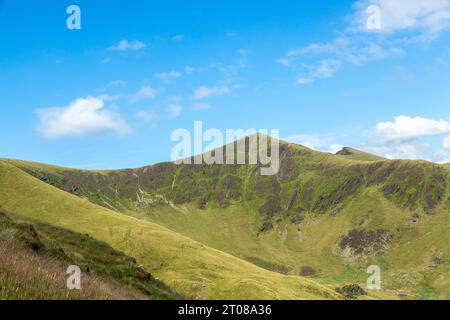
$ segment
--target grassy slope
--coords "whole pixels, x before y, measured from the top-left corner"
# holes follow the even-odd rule
[[[36,246],[35,230],[29,225],[14,222],[2,214],[0,218],[0,300],[5,300],[70,299],[115,299],[144,299],[148,297],[135,290],[121,286],[117,283],[86,272],[82,273],[82,290],[68,290],[66,286],[67,277],[66,270],[71,263],[61,260],[60,256],[56,257],[44,252]]]
[[[27,275],[32,277],[40,270],[53,269],[43,274],[55,274],[53,282],[49,281],[48,286],[58,288],[54,290],[36,290],[36,283],[39,288],[39,276],[33,281],[22,279],[17,286],[2,286],[7,291],[5,296],[13,298],[16,291],[23,297],[28,299],[43,298],[57,299],[62,297],[67,298],[95,298],[103,296],[90,293],[96,288],[89,283],[93,278],[95,282],[104,284],[97,287],[107,287],[111,293],[107,298],[168,299],[178,299],[182,297],[160,282],[155,280],[150,274],[137,264],[135,260],[112,248],[106,244],[88,236],[64,229],[18,217],[10,212],[6,212],[0,209],[0,246],[7,247],[2,259],[9,262],[5,264],[13,266],[27,260],[18,257],[30,257],[46,267],[37,268],[33,264],[29,265]],[[65,269],[72,264],[81,267],[83,279],[83,291],[70,291],[65,289]],[[13,268],[7,272],[15,278],[21,273],[16,269],[27,269],[23,267],[19,268]],[[21,290],[16,290],[19,285]]]
[[[121,299],[140,299],[142,296],[137,293],[118,287],[106,280],[86,275],[82,276],[82,290],[68,290],[66,287],[66,277],[65,273],[67,266],[49,257],[40,255],[17,244],[5,243],[0,243],[0,300],[36,300],[41,299],[50,300],[61,300],[112,299],[116,300]]]
[[[354,199],[351,204],[337,215],[306,215],[299,229],[288,221],[277,224],[274,230],[263,234],[258,237],[256,232],[258,224],[250,209],[240,206],[234,206],[219,210],[212,208],[200,210],[191,206],[183,206],[184,211],[179,211],[167,206],[159,207],[147,212],[142,216],[162,224],[182,234],[209,245],[260,265],[268,269],[296,274],[302,266],[310,266],[317,272],[315,276],[330,284],[337,285],[343,282],[356,282],[364,285],[366,277],[365,269],[373,263],[383,267],[383,285],[391,289],[409,293],[418,298],[439,298],[450,297],[448,282],[450,278],[450,270],[448,265],[433,267],[432,259],[442,253],[445,258],[450,256],[450,235],[447,230],[450,223],[450,215],[436,213],[431,215],[421,214],[419,224],[411,223],[412,212],[398,208],[383,197],[377,190],[370,189]],[[343,259],[337,244],[346,231],[355,229],[375,230],[380,229],[388,230],[394,237],[387,254],[380,256],[349,262]]]
[[[151,222],[139,220],[98,206],[55,188],[40,181],[4,161],[0,161],[0,202],[2,207],[19,215],[92,236],[133,257],[155,275],[181,293],[198,298],[216,298],[299,299],[332,298],[339,297],[332,290],[301,277],[285,276],[265,270],[225,253],[206,246]]]

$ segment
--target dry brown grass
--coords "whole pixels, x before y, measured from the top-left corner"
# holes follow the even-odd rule
[[[82,272],[81,281],[81,290],[68,290],[66,286],[67,277],[66,272],[67,266],[61,262],[49,256],[40,254],[24,247],[16,242],[13,235],[6,230],[0,233],[0,300],[41,300],[45,299],[56,300],[68,299],[83,300],[106,300],[140,299],[144,297],[138,293],[123,289],[108,281]]]

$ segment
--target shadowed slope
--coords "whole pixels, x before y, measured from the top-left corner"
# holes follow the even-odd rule
[[[157,281],[132,258],[89,236],[53,226],[48,224],[38,223],[29,219],[20,218],[15,215],[0,208],[0,246],[4,251],[2,255],[2,273],[10,275],[8,280],[17,279],[16,285],[2,285],[4,298],[10,299],[15,298],[35,299],[42,298],[52,299],[61,298],[96,299],[100,298],[117,299],[179,299],[183,298],[162,283]],[[71,265],[78,265],[82,271],[83,287],[81,291],[76,290],[72,291],[66,289],[66,268]],[[38,272],[42,274],[46,280],[48,289],[37,290],[45,281],[40,281],[42,277],[37,277]],[[42,266],[37,266],[26,260],[35,261]],[[107,289],[103,295],[101,289]]]

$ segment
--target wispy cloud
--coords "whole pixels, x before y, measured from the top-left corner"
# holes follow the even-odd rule
[[[329,42],[321,43],[313,43],[301,48],[291,50],[287,53],[285,58],[279,58],[286,60],[288,64],[294,63],[306,56],[316,56],[320,57],[327,56],[356,65],[361,65],[367,62],[402,54],[404,50],[398,47],[387,47],[384,45],[373,40],[362,37],[347,37],[338,37]]]
[[[190,74],[196,71],[196,69],[194,67],[190,66],[186,66],[184,69],[184,70],[186,74]]]
[[[242,48],[238,50],[239,55],[243,56],[247,56],[251,54],[253,52],[249,49],[244,49]]]
[[[226,86],[215,87],[211,87],[201,86],[195,90],[194,97],[197,99],[204,99],[213,96],[219,96],[223,95],[228,94],[232,91]]]
[[[115,51],[137,51],[142,49],[146,47],[147,45],[143,42],[135,40],[134,41],[122,40],[115,45],[111,47],[110,46],[110,50]]]
[[[289,66],[290,64],[290,62],[288,58],[278,58],[276,61],[277,63],[285,66]]]
[[[177,117],[181,116],[181,115],[183,108],[180,104],[171,104],[167,107],[167,111],[171,117]]]
[[[405,54],[407,47],[419,41],[435,39],[442,31],[450,28],[450,0],[357,0],[353,6],[353,12],[348,15],[348,25],[339,32],[339,36],[327,42],[319,43],[311,43],[305,46],[289,50],[285,55],[275,61],[284,66],[305,69],[304,64],[305,58],[324,60],[333,60],[354,65],[362,65],[372,61],[389,58]],[[380,13],[380,28],[369,28],[367,23],[370,17],[369,6],[376,6]],[[297,83],[311,83],[313,78],[300,74]]]
[[[297,79],[309,79],[308,83],[315,79],[322,78],[329,78],[337,73],[344,62],[353,65],[362,65],[368,62],[401,55],[405,52],[403,49],[396,46],[386,47],[369,39],[361,38],[339,37],[329,42],[321,43],[315,43],[299,48],[288,51],[285,57],[277,59],[277,62],[287,67],[292,66],[296,66],[303,70]],[[315,68],[303,62],[307,58],[317,59]]]
[[[315,78],[327,78],[332,77],[335,73],[339,71],[341,65],[340,61],[336,60],[330,60],[324,59],[326,60],[321,60],[317,66],[312,69],[311,75]]]
[[[311,77],[299,76],[297,79],[296,83],[299,85],[306,85],[312,83],[314,81]]]
[[[198,111],[203,110],[207,110],[211,109],[211,105],[206,103],[193,103],[192,105],[192,109]]]
[[[38,130],[43,137],[50,139],[59,138],[69,136],[79,136],[91,134],[110,132],[121,134],[127,133],[129,128],[124,119],[118,114],[104,108],[104,101],[98,98],[90,97],[77,99],[65,107],[60,107],[41,109],[36,110],[39,120]]]
[[[127,83],[126,81],[120,80],[115,80],[113,81],[112,81],[106,86],[111,87],[122,87],[126,85]]]
[[[159,119],[158,115],[156,113],[145,111],[140,111],[135,115],[141,119],[147,122],[151,122]]]
[[[101,100],[106,102],[110,102],[119,100],[122,96],[120,94],[112,95],[105,93],[97,96],[97,98]]]
[[[182,75],[181,73],[174,70],[170,70],[172,71],[157,73],[156,72],[155,77],[160,80],[164,81],[168,81],[176,79],[181,77]]]
[[[344,146],[335,142],[336,138],[334,135],[314,134],[299,134],[293,136],[287,137],[285,140],[289,142],[305,146],[311,149],[319,151],[326,152],[335,153],[342,149]]]
[[[320,61],[316,66],[311,67],[307,67],[308,73],[300,75],[297,80],[297,84],[302,85],[312,83],[316,79],[320,79],[332,77],[336,73],[338,72],[341,66],[340,62],[336,60],[329,60],[325,59]]]
[[[143,87],[135,93],[129,95],[129,98],[130,102],[134,103],[137,102],[144,100],[152,99],[156,96],[157,90],[150,86],[145,86]]]
[[[176,42],[180,42],[184,40],[185,38],[183,34],[179,34],[177,35],[176,35],[172,37],[172,41]]]

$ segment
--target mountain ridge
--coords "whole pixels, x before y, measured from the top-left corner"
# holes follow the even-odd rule
[[[258,174],[259,165],[176,165],[169,162],[133,169],[98,171],[84,171],[11,160],[3,160],[44,182],[93,203],[136,218],[140,221],[151,221],[214,248],[278,273],[306,275],[328,286],[337,286],[350,282],[364,285],[365,269],[370,264],[383,265],[387,292],[398,290],[402,296],[426,298],[450,296],[445,276],[449,271],[448,257],[450,253],[447,228],[450,224],[449,167],[424,161],[386,160],[370,161],[317,152],[302,146],[281,142],[280,147],[280,170],[276,176],[263,177]],[[406,281],[397,274],[407,274]]]

